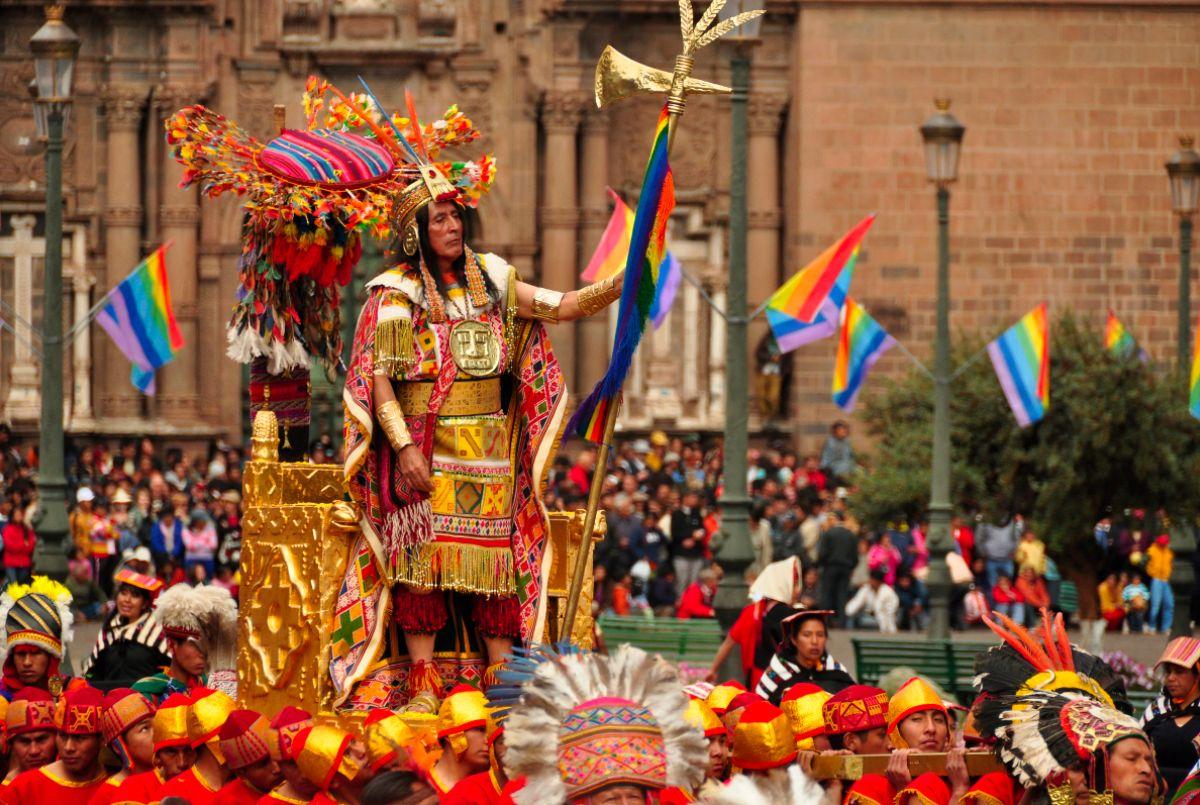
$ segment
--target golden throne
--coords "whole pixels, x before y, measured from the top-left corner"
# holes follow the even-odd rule
[[[346,497],[341,465],[280,461],[276,418],[273,412],[261,411],[254,418],[251,455],[244,472],[242,539],[239,598],[238,698],[242,706],[264,712],[275,712],[289,704],[324,718],[337,718],[333,704],[335,693],[328,671],[331,629],[336,598],[359,526],[357,509]],[[591,585],[584,583],[577,617],[569,635],[563,633],[562,620],[570,577],[582,539],[584,512],[550,512],[551,563],[546,641],[565,639],[589,648],[592,640]],[[588,544],[587,577],[591,577],[593,543],[606,531],[602,514]]]

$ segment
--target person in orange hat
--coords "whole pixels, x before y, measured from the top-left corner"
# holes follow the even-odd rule
[[[365,781],[361,772],[366,764],[367,756],[365,746],[348,732],[329,725],[318,725],[307,729],[296,736],[294,746],[297,767],[308,782],[318,789],[311,801],[316,805],[328,805],[335,803],[358,804]]]
[[[489,766],[489,751],[486,728],[489,711],[486,697],[480,690],[464,685],[454,687],[440,705],[439,715],[442,725],[437,735],[443,748],[442,756],[429,772],[430,781],[440,797],[444,797],[462,780],[471,775],[486,771]]]
[[[221,727],[236,708],[234,701],[223,692],[205,688],[196,688],[193,692],[192,701],[187,714],[187,727],[188,739],[196,756],[190,768],[168,781],[163,787],[163,797],[173,796],[188,800],[193,805],[207,805],[212,802],[216,793],[233,779],[233,772],[226,767],[223,756],[220,751],[218,734]]]
[[[146,772],[129,776],[118,788],[112,802],[150,803],[162,800],[162,790],[166,782],[189,769],[196,758],[188,736],[187,715],[192,699],[184,694],[171,694],[160,704],[151,720],[154,749],[154,768]]]
[[[892,805],[895,799],[895,790],[886,776],[879,774],[864,774],[851,785],[845,796],[842,805]]]
[[[888,698],[886,692],[879,688],[865,685],[854,685],[835,694],[823,705],[822,712],[825,723],[825,734],[834,750],[846,749],[853,754],[887,754],[892,748],[887,736],[887,718]]]
[[[951,799],[951,791],[944,780],[936,774],[930,771],[920,775],[899,791],[894,801],[895,805],[950,805]]]
[[[105,780],[105,784],[92,798],[93,805],[107,805],[114,800],[120,785],[131,776],[148,772],[153,768],[154,750],[152,723],[155,708],[145,697],[129,688],[119,688],[109,692],[104,700],[100,724],[102,736],[106,744],[121,762],[121,768]]]
[[[965,805],[1007,805],[1016,805],[1016,795],[1013,780],[1009,775],[1003,772],[991,772],[982,776],[960,797],[959,802]]]
[[[502,764],[506,750],[503,726],[489,716],[487,727],[487,736],[490,764],[487,770],[467,777],[454,786],[448,795],[441,799],[442,805],[498,805],[507,801],[502,793],[509,780]]]
[[[0,790],[0,802],[21,805],[38,802],[60,805],[85,805],[104,784],[106,776],[99,759],[102,743],[100,722],[103,708],[103,694],[93,687],[84,685],[67,692],[56,711],[58,759],[51,763],[18,775],[10,785]]]
[[[305,711],[289,705],[283,708],[270,723],[271,731],[270,751],[282,774],[283,781],[259,800],[260,805],[276,805],[306,803],[317,793],[317,788],[307,781],[297,766],[295,756],[295,739],[299,734],[313,725],[312,715]]]
[[[892,744],[897,749],[911,749],[923,752],[946,752],[950,743],[950,719],[946,706],[935,689],[920,677],[912,677],[899,688],[889,701],[887,719],[887,731]]]
[[[163,586],[163,581],[125,566],[116,573],[113,580],[117,586],[114,598],[115,606],[113,613],[104,620],[91,653],[80,665],[81,674],[94,684],[107,688],[119,686],[126,687],[170,664],[171,658],[166,637],[152,612],[154,599]]]
[[[278,764],[270,753],[271,732],[268,720],[256,711],[239,709],[231,712],[218,731],[219,750],[225,761],[225,766],[236,776],[214,795],[213,802],[217,805],[254,805],[283,780]]]
[[[796,759],[797,753],[794,736],[787,716],[778,708],[768,702],[760,701],[746,708],[732,734],[732,763],[735,768],[747,773],[764,772],[789,765]]]
[[[48,692],[40,688],[27,686],[15,694],[6,712],[6,729],[11,749],[10,769],[2,784],[6,788],[20,773],[45,766],[57,758],[56,736],[57,728],[54,717],[54,701]]]
[[[787,690],[783,697],[780,707],[789,718],[799,751],[823,751],[831,748],[824,734],[825,728],[823,706],[833,696],[815,684],[809,683],[798,683]]]
[[[687,722],[703,732],[709,746],[708,763],[704,781],[713,780],[721,782],[728,779],[730,754],[729,741],[729,732],[722,721],[705,702],[698,700],[689,700],[684,715]],[[660,805],[681,805],[696,801],[695,792],[677,787],[664,789],[659,798]]]

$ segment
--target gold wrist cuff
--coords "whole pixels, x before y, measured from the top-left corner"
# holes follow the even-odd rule
[[[539,288],[535,291],[532,303],[532,314],[534,318],[554,323],[559,322],[559,313],[564,293],[543,288]]]
[[[399,403],[393,399],[378,406],[377,411],[377,418],[386,437],[393,448],[397,452],[414,443],[403,417],[403,412]]]
[[[602,310],[620,297],[621,292],[617,285],[616,277],[620,274],[600,282],[589,285],[577,292],[577,304],[583,316],[590,316]]]

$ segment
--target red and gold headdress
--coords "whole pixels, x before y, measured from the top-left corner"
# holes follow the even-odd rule
[[[187,716],[187,724],[191,743],[194,749],[207,745],[219,762],[224,762],[219,745],[218,734],[222,726],[236,709],[236,704],[232,698],[222,691],[205,688],[196,688],[191,692],[193,700]]]
[[[297,735],[305,729],[313,725],[312,714],[288,704],[271,720],[272,739],[270,745],[272,757],[279,762],[295,760],[294,742]]]
[[[723,716],[732,701],[739,695],[746,692],[746,688],[740,683],[731,680],[714,687],[707,696],[705,701],[718,716]]]
[[[5,717],[7,734],[9,738],[30,732],[46,730],[55,731],[57,727],[55,720],[55,702],[47,690],[30,686],[26,686],[17,692],[9,703]]]
[[[924,711],[940,711],[947,719],[947,726],[950,724],[947,708],[936,690],[924,680],[919,677],[912,677],[899,688],[889,701],[887,716],[887,731],[893,745],[899,749],[910,748],[898,729],[901,722],[910,715]]]
[[[97,689],[89,685],[81,685],[68,690],[60,699],[56,707],[56,723],[59,733],[67,735],[85,735],[101,733],[101,715],[103,711],[104,695]]]
[[[783,711],[766,701],[760,701],[746,708],[733,731],[731,764],[741,769],[762,770],[778,768],[788,765],[796,758],[797,752],[795,740],[788,717]]]
[[[110,744],[117,740],[130,728],[154,716],[155,706],[142,694],[129,688],[118,688],[109,692],[104,700],[104,707],[100,722],[101,730],[105,743]]]
[[[888,698],[886,692],[880,688],[864,685],[852,685],[832,696],[823,706],[823,716],[825,723],[825,733],[829,735],[859,732],[887,725]]]
[[[297,735],[295,743],[296,763],[305,779],[322,790],[328,789],[336,773],[340,773],[348,780],[354,780],[362,769],[357,761],[348,755],[347,751],[353,738],[351,734],[331,725],[318,725],[303,731]]]
[[[159,706],[152,720],[154,747],[156,752],[165,748],[191,745],[188,730],[188,713],[193,699],[185,694],[170,694]]]
[[[227,768],[235,771],[263,761],[270,756],[271,732],[268,720],[258,712],[250,710],[233,710],[218,731],[219,747]]]
[[[823,708],[826,703],[833,695],[813,683],[798,683],[789,688],[781,701],[780,707],[789,718],[796,741],[797,749],[804,750],[811,750],[815,748],[813,738],[824,733],[825,727]]]
[[[701,730],[706,738],[715,736],[728,735],[728,730],[720,718],[704,701],[690,698],[684,711],[684,717],[688,723]]]

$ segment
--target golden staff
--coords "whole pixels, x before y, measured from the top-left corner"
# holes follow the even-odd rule
[[[622,54],[610,45],[606,47],[597,64],[594,83],[595,98],[598,109],[634,95],[667,93],[668,127],[668,156],[674,138],[676,122],[685,110],[688,93],[707,94],[731,93],[731,88],[690,77],[696,52],[743,24],[763,14],[763,9],[747,11],[717,22],[718,15],[727,0],[713,0],[699,20],[695,22],[691,0],[678,0],[683,52],[676,56],[673,73],[646,66]],[[619,393],[607,411],[603,436],[598,451],[590,488],[581,543],[572,576],[563,621],[563,629],[569,636],[572,632],[590,552],[587,548],[594,528],[613,435],[622,398]]]

